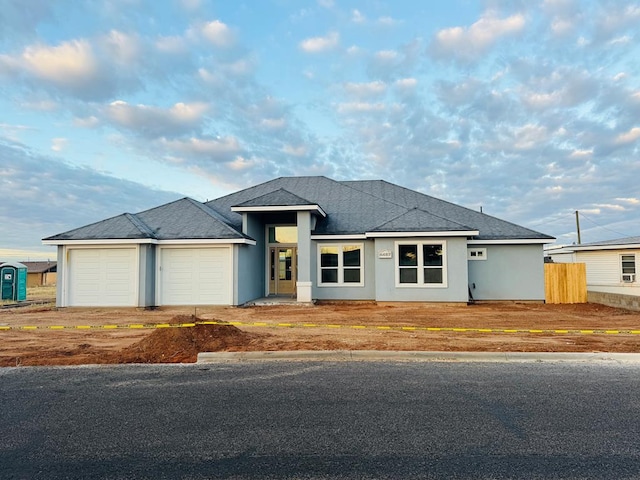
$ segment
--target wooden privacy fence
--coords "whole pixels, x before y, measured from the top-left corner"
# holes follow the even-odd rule
[[[545,263],[544,267],[545,275],[545,303],[556,304],[587,303],[586,264],[582,263]]]

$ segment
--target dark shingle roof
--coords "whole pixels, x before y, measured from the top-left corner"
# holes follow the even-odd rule
[[[371,230],[373,232],[435,232],[458,231],[470,231],[474,229],[450,220],[445,219],[416,208],[415,208]]]
[[[224,218],[211,207],[189,198],[185,198],[136,214],[124,214],[50,237],[43,240],[79,240],[102,239],[154,239],[158,240],[179,239],[236,239],[249,238],[227,224]]]
[[[550,236],[411,190],[383,181],[337,181],[321,176],[308,177],[282,177],[203,203],[186,198],[136,214],[125,214],[44,239],[47,240],[130,239],[234,239],[249,238],[241,233],[242,216],[230,209],[234,207],[318,205],[328,216],[317,219],[314,234],[338,235],[359,234],[370,232],[427,232],[448,231],[453,232],[480,231],[473,239],[486,240],[502,240],[523,239],[554,240]]]
[[[381,180],[371,181],[346,181],[342,183],[367,193],[381,197],[410,209],[417,208],[446,219],[460,223],[480,232],[476,239],[483,240],[528,239],[547,239],[551,240],[555,238],[526,228],[440,199]]]
[[[316,203],[312,202],[293,194],[285,189],[281,188],[274,191],[243,202],[237,205],[233,205],[232,207],[247,207],[270,206],[291,206],[312,205],[316,205]]]

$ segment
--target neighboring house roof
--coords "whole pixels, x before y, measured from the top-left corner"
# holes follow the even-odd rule
[[[503,240],[554,240],[550,236],[414,191],[383,181],[337,181],[321,176],[307,177],[282,177],[203,203],[186,198],[136,214],[125,214],[44,239],[51,244],[57,241],[103,239],[155,239],[159,240],[200,239],[230,239],[249,238],[242,234],[242,215],[237,211],[250,211],[264,207],[272,207],[276,210],[295,210],[299,207],[308,207],[319,214],[313,234],[318,235],[346,235],[383,234],[387,232],[449,232],[470,237],[478,241]]]
[[[559,254],[571,253],[575,251],[589,251],[604,250],[627,249],[640,249],[640,237],[636,236],[610,240],[569,245],[555,249],[549,249],[546,253],[550,255]]]
[[[57,272],[57,261],[27,261],[21,263],[27,267],[27,273],[40,273]]]

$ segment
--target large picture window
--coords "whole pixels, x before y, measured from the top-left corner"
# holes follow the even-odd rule
[[[436,286],[441,287],[446,286],[446,242],[440,242],[436,243],[428,242],[416,242],[414,243],[397,243],[397,283],[400,286]]]
[[[319,257],[319,275],[318,284],[321,286],[334,286],[338,285],[353,286],[362,286],[364,282],[363,273],[363,244],[322,244],[318,245]]]

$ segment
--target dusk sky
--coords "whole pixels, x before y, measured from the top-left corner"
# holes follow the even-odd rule
[[[640,2],[619,0],[388,1],[290,0],[0,0],[0,260],[55,259],[55,248],[41,245],[42,238],[126,212],[134,213],[186,196],[203,202],[280,176],[324,175],[337,180],[382,179],[555,236],[562,244],[576,242],[575,210],[579,210],[583,242],[640,235]]]

